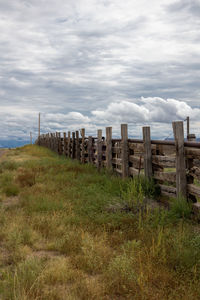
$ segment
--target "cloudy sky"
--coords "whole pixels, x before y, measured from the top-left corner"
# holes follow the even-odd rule
[[[199,136],[200,119],[200,0],[125,0],[18,0],[0,0],[0,140],[7,139],[27,139],[31,130],[36,137],[38,112],[41,111],[41,128],[43,132],[76,130],[85,127],[88,134],[94,134],[98,128],[102,128],[113,125],[113,131],[116,136],[120,133],[120,123],[128,123],[130,136],[141,137],[141,126],[150,124],[153,137],[163,138],[171,134],[171,120],[183,120],[189,115],[192,121],[192,131]]]

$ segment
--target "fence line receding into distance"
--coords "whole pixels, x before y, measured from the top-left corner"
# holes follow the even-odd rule
[[[112,127],[106,127],[106,137],[102,137],[102,130],[97,130],[97,137],[85,137],[85,129],[81,129],[79,136],[79,131],[64,133],[61,137],[61,133],[49,133],[41,135],[36,142],[36,144],[47,147],[61,155],[78,160],[82,163],[90,163],[95,165],[99,170],[104,167],[117,173],[123,178],[130,176],[134,177],[143,173],[148,178],[153,177],[159,185],[161,190],[161,194],[171,197],[176,197],[181,194],[194,202],[200,197],[200,185],[194,183],[200,181],[200,144],[194,140],[190,141],[184,141],[184,131],[183,122],[172,122],[174,137],[174,141],[151,140],[150,127],[143,127],[143,139],[128,139],[128,128],[127,124],[121,124],[121,139],[112,139]]]

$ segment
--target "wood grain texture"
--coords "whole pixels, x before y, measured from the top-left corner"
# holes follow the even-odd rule
[[[161,190],[161,194],[169,197],[174,197],[175,199],[176,195],[176,191],[177,192],[175,187],[168,186],[160,184],[159,185]]]
[[[157,155],[153,155],[152,158],[152,163],[160,166],[166,168],[175,168],[176,166],[176,160],[175,156],[165,156]]]
[[[80,161],[80,144],[79,135],[79,131],[76,131],[76,159]]]
[[[129,156],[128,139],[128,125],[126,124],[121,124],[121,155],[122,173],[122,177],[124,178],[129,176]]]
[[[97,166],[98,170],[100,170],[102,166],[102,130],[98,130],[97,133],[97,139],[98,137],[97,144]]]
[[[106,164],[108,169],[112,169],[112,127],[106,127]]]
[[[68,131],[67,144],[67,156],[70,157],[71,157],[71,133],[72,132]]]
[[[93,161],[93,148],[92,150],[93,144],[93,140],[92,136],[89,136],[88,139],[88,159],[89,163],[92,163]]]
[[[150,127],[143,127],[143,133],[144,151],[144,167],[145,177],[150,178],[151,178],[153,174],[152,167],[152,159],[151,144]]]
[[[187,184],[187,191],[188,193],[193,195],[199,198],[200,196],[200,187],[197,186],[193,184]]]
[[[170,183],[176,183],[176,172],[156,172],[158,171],[154,172],[154,178],[157,180],[164,181],[162,182],[166,181]]]
[[[81,146],[81,161],[84,165],[85,161],[85,130],[83,127],[81,130],[81,139],[82,137]]]
[[[187,191],[186,172],[185,153],[184,148],[184,131],[183,122],[174,122],[172,123],[173,129],[175,142],[176,152],[176,180],[177,196],[183,196],[185,199],[187,195]]]
[[[144,158],[142,157],[140,158],[139,156],[131,155],[129,157],[129,162],[131,162],[134,168],[139,169],[139,168],[143,169],[144,167]]]
[[[72,132],[72,140],[71,151],[71,155],[72,159],[75,159],[75,132]]]

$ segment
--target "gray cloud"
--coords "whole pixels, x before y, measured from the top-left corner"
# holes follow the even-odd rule
[[[200,91],[199,87],[200,71],[199,21],[196,17],[199,12],[199,1],[166,1],[153,0],[149,3],[144,0],[138,1],[128,0],[124,3],[119,0],[112,1],[82,0],[75,1],[53,0],[44,1],[34,0],[19,1],[15,0],[11,1],[1,0],[0,5],[0,27],[1,31],[0,48],[0,127],[1,131],[0,139],[11,138],[26,138],[30,130],[37,134],[37,119],[38,111],[42,112],[43,118],[43,130],[64,130],[87,126],[90,132],[103,124],[98,115],[93,113],[103,111],[108,115],[110,107],[123,107],[123,112],[118,111],[119,116],[118,120],[130,121],[129,111],[130,105],[133,112],[137,117],[136,121],[140,124],[147,121],[153,125],[159,126],[160,136],[165,133],[167,127],[162,125],[163,119],[168,124],[167,115],[159,120],[156,116],[159,108],[163,112],[163,102],[156,99],[181,99],[171,105],[176,112],[179,103],[190,107],[187,111],[193,115],[199,104]],[[170,123],[172,118],[182,118],[181,114],[177,113],[170,114]],[[151,118],[149,112],[150,100],[145,104],[142,96],[151,100]],[[106,119],[109,124],[111,119],[115,122],[116,118]],[[114,124],[117,133],[119,128]],[[138,133],[133,129],[133,135]]]
[[[180,1],[176,1],[168,6],[169,11],[173,13],[177,13],[177,12],[181,13],[183,12],[193,16],[200,17],[200,4],[199,0],[180,0],[182,1],[178,0]]]

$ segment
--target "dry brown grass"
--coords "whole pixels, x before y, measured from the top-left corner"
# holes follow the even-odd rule
[[[118,210],[108,211],[109,205],[123,206],[125,201],[130,205],[135,206],[137,201],[130,202],[137,197],[142,201],[142,192],[136,194],[134,184],[129,181],[122,181],[118,178],[103,173],[99,174],[91,166],[83,166],[58,157],[45,149],[33,146],[16,150],[10,151],[7,160],[11,159],[15,164],[5,162],[2,171],[1,178],[17,185],[19,189],[19,195],[15,197],[8,197],[1,188],[0,230],[0,300],[85,300],[92,299],[111,300],[115,299],[154,300],[179,300],[200,299],[199,285],[200,281],[200,237],[197,223],[193,225],[191,220],[181,219],[177,211],[185,207],[176,207],[175,212],[155,211],[155,212],[135,210],[135,214]]]

